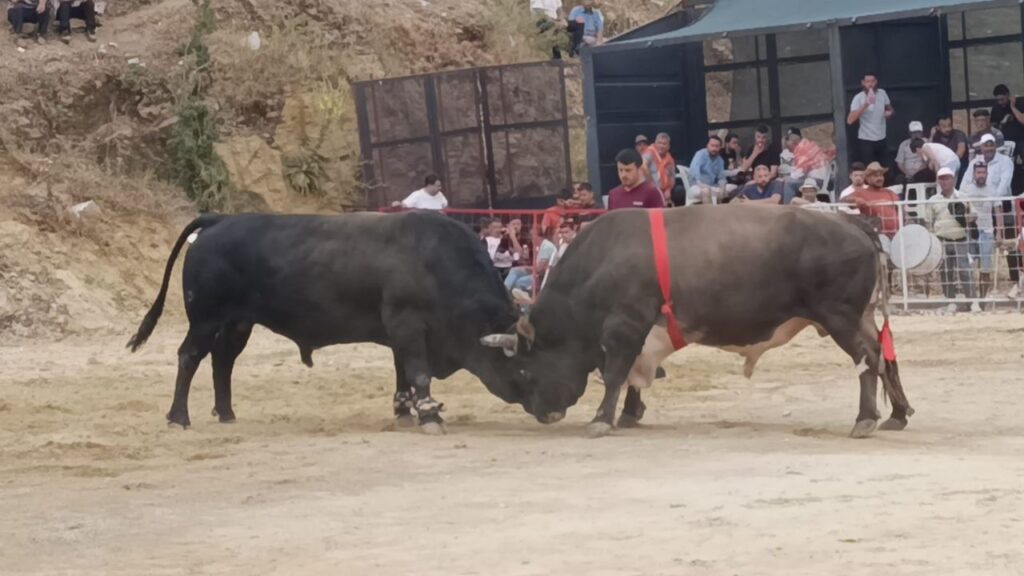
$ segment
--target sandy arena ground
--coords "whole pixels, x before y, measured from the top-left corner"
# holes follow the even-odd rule
[[[602,389],[596,385],[562,423],[547,428],[491,396],[466,373],[436,385],[436,396],[448,405],[449,435],[434,438],[391,427],[392,366],[389,351],[366,344],[318,351],[313,370],[301,365],[295,347],[265,331],[257,332],[235,370],[236,425],[220,425],[208,414],[213,402],[208,362],[203,365],[190,397],[193,428],[183,432],[163,425],[171,399],[176,347],[185,327],[170,320],[159,326],[153,341],[136,356],[123,351],[124,337],[58,342],[7,342],[0,351],[0,573],[117,575],[212,574],[463,574],[500,575],[805,574],[1021,574],[1024,568],[1024,317],[1015,313],[973,317],[899,317],[894,323],[905,387],[917,413],[907,431],[857,441],[846,438],[858,408],[854,369],[833,344],[807,331],[787,348],[769,353],[750,382],[742,378],[740,358],[709,349],[688,349],[668,360],[669,377],[648,393],[646,426],[594,441],[582,436]]]

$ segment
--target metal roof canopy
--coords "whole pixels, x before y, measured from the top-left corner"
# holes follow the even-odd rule
[[[702,41],[708,39],[776,33],[836,24],[841,26],[859,23],[867,23],[946,13],[1020,5],[1024,0],[717,0],[700,20],[689,26],[665,33],[638,38],[623,38],[592,49],[596,54],[632,50]]]

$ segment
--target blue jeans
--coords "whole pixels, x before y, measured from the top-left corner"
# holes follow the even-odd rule
[[[511,290],[515,288],[528,292],[532,291],[533,285],[533,280],[532,269],[528,267],[513,267],[505,279],[505,286],[507,290]]]

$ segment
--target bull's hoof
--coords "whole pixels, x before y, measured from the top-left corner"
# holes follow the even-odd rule
[[[850,433],[850,438],[866,438],[872,435],[877,426],[877,421],[872,419],[862,420],[857,422]]]
[[[188,428],[191,424],[188,414],[176,414],[170,411],[166,416],[169,428],[180,428],[183,430]]]
[[[446,434],[446,430],[442,422],[429,421],[424,423],[420,424],[420,429],[423,433],[428,435],[437,436]]]
[[[401,414],[396,416],[395,421],[397,427],[402,428],[413,428],[416,424],[416,420],[414,416],[410,414]]]
[[[212,416],[218,417],[220,423],[234,423],[236,420],[233,410],[221,412],[215,406],[211,411]]]
[[[592,422],[586,426],[586,433],[589,438],[598,438],[606,436],[612,431],[612,425],[605,422]]]
[[[890,418],[879,425],[878,429],[885,431],[900,431],[906,428],[909,422],[905,419]]]
[[[618,428],[637,428],[640,424],[640,417],[632,415],[633,414],[622,413],[619,418],[617,424]]]

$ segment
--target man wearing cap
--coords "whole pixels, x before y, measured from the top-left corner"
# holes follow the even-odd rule
[[[970,299],[977,298],[968,253],[968,223],[977,217],[965,202],[968,198],[955,188],[956,174],[948,168],[940,168],[937,177],[937,186],[940,193],[935,195],[926,202],[925,209],[926,219],[932,231],[942,242],[944,254],[943,265],[940,275],[944,295],[948,300],[956,297],[958,284],[963,294]],[[955,313],[958,307],[954,302],[948,305],[949,313]],[[975,301],[971,306],[975,311],[979,310],[978,305]]]
[[[987,185],[995,191],[995,196],[1002,197],[1007,197],[1011,195],[1013,173],[1014,169],[1013,162],[1009,157],[997,152],[998,141],[992,134],[983,134],[979,141],[979,152],[969,164],[961,182],[961,190],[964,185],[972,176],[974,166],[980,163],[987,165]]]
[[[634,147],[638,154],[642,155],[646,152],[649,145],[649,140],[644,134],[640,134],[635,137],[634,142]]]
[[[871,162],[864,171],[865,186],[859,189],[842,200],[842,202],[853,204],[857,207],[862,216],[878,220],[877,230],[882,234],[892,238],[900,228],[900,216],[896,203],[899,199],[896,194],[884,186],[885,175],[886,169],[877,162]]]
[[[901,142],[898,148],[896,159],[896,163],[897,167],[902,174],[906,182],[916,182],[915,176],[927,167],[924,161],[919,155],[912,152],[910,147],[911,143],[914,139],[923,137],[923,126],[921,122],[917,121],[909,122],[909,137]]]
[[[858,132],[859,160],[865,163],[877,162],[886,163],[887,148],[886,143],[886,124],[894,111],[886,91],[877,87],[878,82],[875,74],[864,74],[861,84],[863,89],[853,98],[847,122],[850,126],[859,123]]]
[[[977,239],[970,243],[970,253],[980,262],[979,293],[981,298],[987,297],[990,288],[995,243],[1001,240],[1002,207],[1000,202],[994,200],[999,194],[988,180],[988,167],[982,162],[973,162],[967,178],[961,185],[961,191],[970,203],[971,210],[976,213]]]
[[[953,128],[952,119],[951,115],[947,113],[939,116],[937,125],[933,129],[932,142],[943,144],[955,152],[962,166],[968,159],[967,155],[968,151],[968,137],[961,131]]]
[[[761,165],[754,170],[754,177],[753,181],[744,186],[734,200],[739,203],[781,204],[783,196],[783,188],[781,182],[770,177],[770,170],[767,166]]]
[[[975,154],[980,153],[983,137],[989,135],[993,137],[997,148],[1001,146],[1005,143],[1005,138],[1002,132],[992,126],[990,112],[984,109],[978,109],[972,114],[973,120],[972,124],[974,129],[970,141]]]

